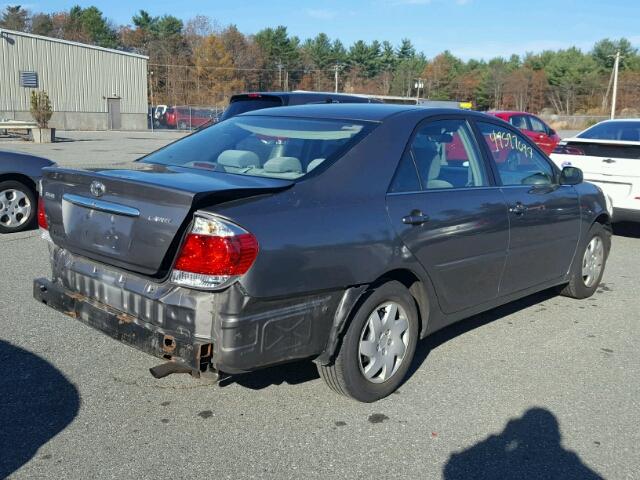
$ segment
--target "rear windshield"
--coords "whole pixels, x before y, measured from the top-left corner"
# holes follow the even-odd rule
[[[630,141],[640,141],[640,121],[610,121],[598,124],[577,135],[578,138],[611,140]]]
[[[267,97],[259,97],[255,98],[251,97],[240,98],[232,101],[222,115],[220,120],[225,120],[232,117],[247,112],[267,108],[278,107],[283,105],[282,100],[277,97],[265,96]]]
[[[218,171],[243,175],[293,179],[298,179],[325,162],[331,162],[340,157],[372,129],[375,124],[340,120],[321,120],[302,118],[258,116],[241,116],[230,119],[199,131],[145,157],[142,162]]]

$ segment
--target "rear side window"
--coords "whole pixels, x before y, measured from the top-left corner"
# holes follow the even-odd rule
[[[468,124],[465,120],[437,120],[426,123],[419,128],[400,162],[390,188],[390,192],[409,192],[421,190],[430,190],[454,188],[467,188],[484,186],[488,185],[486,171],[477,144]]]
[[[221,121],[246,112],[267,108],[278,107],[283,105],[281,98],[270,96],[262,96],[260,97],[241,97],[231,102],[220,118]]]
[[[486,172],[473,135],[466,120],[438,120],[427,123],[418,130],[412,142],[410,149],[424,190],[447,188],[479,187],[488,185]]]
[[[516,128],[523,130],[528,130],[529,126],[527,125],[527,121],[525,116],[519,115],[514,116],[510,117],[509,122],[512,125]]]
[[[483,122],[476,122],[491,153],[503,185],[548,185],[554,183],[554,171],[550,164],[522,135],[497,125]]]
[[[389,193],[412,192],[417,192],[421,190],[421,187],[414,162],[411,153],[407,151],[401,159],[389,189]]]

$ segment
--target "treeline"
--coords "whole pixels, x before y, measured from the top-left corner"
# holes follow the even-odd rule
[[[197,16],[185,22],[171,15],[156,17],[142,10],[131,18],[131,25],[114,25],[95,7],[74,7],[67,11],[48,13],[33,13],[19,6],[7,6],[0,16],[0,27],[149,55],[150,89],[156,103],[195,105],[223,105],[231,94],[242,91],[299,89],[325,91],[333,91],[337,80],[339,91],[385,95],[416,96],[416,80],[422,79],[421,98],[472,101],[478,109],[513,109],[539,112],[548,108],[559,114],[598,114],[606,112],[611,98],[611,75],[615,52],[621,52],[618,107],[636,114],[640,104],[640,55],[627,39],[601,40],[588,53],[575,48],[484,60],[461,60],[447,50],[431,59],[416,50],[409,39],[404,39],[398,46],[386,41],[357,41],[349,46],[322,33],[305,40],[289,35],[286,27],[265,28],[253,35],[242,34],[234,25],[221,26],[208,17]]]

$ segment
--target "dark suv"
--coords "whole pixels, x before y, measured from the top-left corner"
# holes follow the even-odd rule
[[[381,103],[377,100],[363,96],[344,94],[325,92],[317,92],[295,91],[293,92],[246,93],[232,96],[228,106],[220,117],[219,121],[225,120],[234,116],[251,111],[267,108],[308,104],[337,103]]]

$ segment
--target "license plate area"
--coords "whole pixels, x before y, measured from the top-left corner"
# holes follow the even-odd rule
[[[128,253],[131,246],[133,225],[137,218],[133,214],[135,209],[131,209],[132,214],[128,215],[120,213],[115,213],[115,208],[108,212],[109,205],[117,205],[106,202],[93,202],[89,199],[79,200],[75,196],[72,198],[65,196],[62,201],[62,213],[64,230],[69,244],[81,246],[85,249],[91,250],[112,256],[118,256]]]

